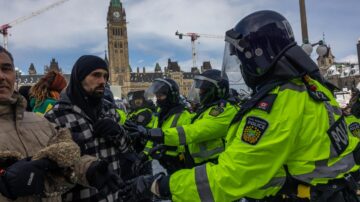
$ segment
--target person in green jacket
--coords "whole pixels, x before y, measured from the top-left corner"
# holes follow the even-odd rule
[[[180,93],[178,84],[173,79],[167,78],[163,79],[158,77],[145,92],[145,98],[149,100],[152,98],[156,98],[156,104],[158,108],[157,115],[153,126],[154,130],[162,130],[179,127],[190,123],[193,116],[186,108],[180,99]],[[146,144],[144,151],[148,158],[157,159],[164,168],[170,173],[185,167],[184,154],[185,150],[184,146],[168,146],[149,140]],[[145,128],[132,124],[127,123],[124,127],[130,131],[134,131],[134,127],[136,129],[135,133],[137,134],[138,127],[146,130]],[[141,138],[145,138],[142,135]]]
[[[227,100],[229,93],[229,83],[226,77],[221,75],[221,70],[212,69],[206,71],[203,73],[194,77],[194,84],[189,94],[199,99],[200,107],[197,111],[195,116],[192,118],[191,123],[176,127],[168,128],[145,130],[138,131],[142,136],[155,142],[169,146],[181,146],[185,147],[185,155],[186,167],[190,168],[208,161],[216,163],[218,155],[224,151],[225,145],[224,146],[225,137],[231,121],[237,112],[239,108],[235,105]],[[194,98],[188,97],[190,100]]]
[[[65,79],[62,75],[62,74],[56,71],[50,71],[39,80],[30,90],[30,106],[32,109],[32,111],[38,114],[43,115],[51,109],[59,99],[61,91],[66,87],[67,83]]]
[[[241,106],[241,110],[234,118],[226,138],[226,150],[220,154],[217,165],[210,162],[191,169],[180,170],[169,176],[160,175],[152,176],[141,176],[128,183],[129,195],[136,193],[130,200],[138,199],[146,195],[154,194],[164,198],[170,198],[174,201],[235,201],[245,197],[250,201],[287,201],[352,202],[358,201],[356,194],[356,181],[359,181],[360,148],[358,139],[348,131],[346,122],[337,103],[326,82],[322,77],[317,66],[301,47],[296,44],[290,24],[282,15],[273,11],[257,11],[243,18],[234,28],[227,31],[225,39],[226,43],[223,62],[232,65],[223,67],[225,72],[229,69],[237,68],[246,83],[253,92],[251,99]],[[234,58],[233,62],[226,61]]]

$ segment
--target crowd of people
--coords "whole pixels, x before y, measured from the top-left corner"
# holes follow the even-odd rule
[[[289,22],[279,13],[272,11],[257,11],[243,18],[231,29],[226,32],[223,70],[211,69],[194,76],[192,87],[185,103],[178,84],[172,78],[156,78],[146,90],[128,92],[127,109],[117,106],[108,84],[109,78],[108,64],[101,58],[93,55],[82,55],[74,64],[68,84],[60,72],[49,71],[36,85],[15,90],[15,75],[14,60],[10,52],[0,47],[0,201],[154,201],[158,200],[189,201],[303,202],[359,202],[357,195],[360,163],[360,90],[356,92],[346,109],[341,109],[334,97],[334,86],[321,76],[318,67],[296,42]],[[251,90],[251,96],[242,96],[228,85],[233,77],[242,78]],[[155,172],[152,166],[156,160],[164,168],[164,172]]]

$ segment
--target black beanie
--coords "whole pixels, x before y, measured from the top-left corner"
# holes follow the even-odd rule
[[[101,58],[97,56],[89,55],[83,55],[76,61],[73,67],[70,79],[69,85],[67,86],[66,93],[70,100],[72,104],[76,105],[80,108],[94,121],[98,118],[97,115],[98,110],[101,106],[101,99],[93,98],[89,99],[89,98],[82,86],[82,82],[86,77],[88,75],[93,71],[97,69],[103,69],[109,71],[106,62]]]
[[[97,56],[91,55],[83,55],[77,60],[74,66],[74,70],[76,67],[77,71],[77,76],[79,81],[83,81],[87,75],[88,75],[93,71],[97,69],[103,69],[107,71],[108,71],[108,66],[106,62],[101,58]]]

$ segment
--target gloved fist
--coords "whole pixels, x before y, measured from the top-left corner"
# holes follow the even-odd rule
[[[137,125],[136,123],[129,120],[127,120],[124,125],[124,128],[129,132],[128,134],[131,138],[135,139],[140,138],[148,138],[148,131],[145,127],[141,125]]]
[[[119,190],[121,190],[124,186],[124,184],[121,178],[114,171],[110,169],[109,164],[105,161],[101,160],[103,161],[95,161],[91,164],[86,173],[86,177],[88,181],[90,186],[94,187],[99,191],[106,195],[110,193],[114,193]]]
[[[145,153],[141,152],[138,156],[137,154],[137,158],[133,163],[131,167],[132,172],[134,176],[137,176],[147,174],[151,174],[152,172],[152,162],[148,160],[148,156]]]
[[[150,157],[151,155],[151,158],[159,160],[160,159],[165,155],[166,155],[167,147],[163,144],[157,144],[157,145],[150,149],[149,154]]]
[[[125,201],[138,201],[151,198],[154,195],[151,191],[151,187],[154,181],[161,177],[162,173],[161,173],[154,176],[152,175],[143,175],[133,179],[126,182],[126,187],[121,198]]]
[[[125,133],[124,129],[116,122],[113,119],[109,118],[103,118],[105,119],[101,119],[96,122],[93,127],[94,133],[94,135],[98,137],[109,138],[113,137],[120,136],[124,135]]]
[[[29,157],[28,159],[23,159],[13,164],[5,170],[0,179],[0,192],[6,197],[13,199],[24,196],[35,195],[39,195],[43,194],[44,188],[44,184],[45,178],[47,171],[52,171],[58,169],[58,167],[55,162],[53,162],[47,159],[43,159],[31,161]]]
[[[95,123],[93,128],[94,130],[94,135],[97,137],[102,137],[113,144],[114,145],[122,152],[126,152],[131,149],[131,140],[126,134],[124,128],[117,123],[112,119],[108,118],[105,118],[100,120]]]

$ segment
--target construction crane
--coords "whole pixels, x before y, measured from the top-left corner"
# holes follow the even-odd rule
[[[216,35],[207,34],[191,33],[179,33],[179,31],[177,31],[176,30],[175,35],[179,37],[179,39],[182,39],[184,35],[185,36],[190,37],[192,46],[192,57],[193,67],[197,67],[196,64],[196,55],[195,42],[199,37],[212,38],[224,39],[224,36]]]
[[[59,5],[64,3],[70,0],[58,0],[58,1],[43,8],[33,12],[31,14],[23,16],[14,20],[14,21],[4,24],[0,26],[0,32],[3,36],[3,40],[4,48],[7,49],[8,43],[8,33],[9,35],[8,29],[13,27],[13,26],[23,22],[42,13]]]

